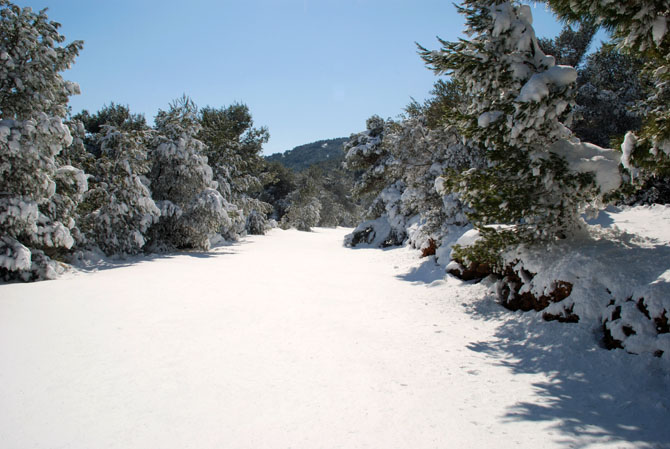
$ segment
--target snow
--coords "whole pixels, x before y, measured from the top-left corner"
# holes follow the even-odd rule
[[[0,436],[3,448],[263,448],[538,448],[667,448],[670,440],[669,379],[661,359],[601,349],[589,326],[543,322],[538,315],[505,312],[487,294],[487,285],[464,283],[448,276],[431,258],[419,259],[419,252],[406,247],[385,250],[344,248],[341,239],[352,230],[338,228],[307,233],[274,229],[269,236],[252,236],[235,245],[217,247],[209,253],[194,252],[99,263],[55,281],[0,285]]]
[[[488,127],[488,125],[495,122],[499,119],[504,115],[502,111],[492,111],[488,112],[483,112],[478,118],[478,126],[484,128]]]
[[[481,237],[479,231],[475,229],[471,229],[466,231],[463,235],[459,237],[455,244],[465,248],[471,246],[477,242]]]
[[[662,351],[663,362],[670,370],[670,348],[667,334],[657,332],[654,320],[670,308],[670,206],[656,205],[621,208],[610,207],[593,220],[588,220],[591,228],[581,235],[555,243],[549,248],[513,248],[504,256],[507,262],[519,261],[525,270],[537,274],[526,287],[536,296],[547,294],[554,289],[556,281],[570,282],[573,286],[570,296],[562,301],[551,305],[543,311],[554,315],[561,314],[565,308],[572,309],[584,325],[598,330],[605,321],[614,338],[621,341],[626,351],[637,354],[652,355]],[[629,336],[625,335],[624,326],[632,329],[636,333]],[[646,317],[639,304],[640,300],[646,310]]]
[[[561,139],[553,144],[548,150],[565,158],[570,169],[576,172],[594,172],[596,185],[600,188],[600,193],[606,193],[614,190],[620,186],[621,182],[621,176],[619,170],[619,166],[621,158],[621,154],[611,149],[602,148],[596,145],[586,142],[572,141]]]
[[[540,73],[534,74],[523,86],[516,101],[521,102],[539,102],[549,95],[551,85],[560,88],[566,86],[575,82],[577,78],[577,72],[572,66],[555,65]]]
[[[663,39],[667,31],[667,18],[659,14],[654,20],[652,24],[652,32],[653,40],[656,45],[660,47]]]
[[[632,131],[628,131],[625,135],[624,140],[621,145],[622,155],[621,159],[621,163],[624,168],[628,170],[632,170],[631,160],[631,156],[637,143],[637,139]]]

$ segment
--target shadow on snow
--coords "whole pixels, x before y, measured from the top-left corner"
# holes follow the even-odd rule
[[[77,270],[84,272],[89,272],[109,270],[133,266],[142,263],[175,258],[185,256],[200,259],[211,259],[226,255],[233,255],[238,253],[231,248],[251,243],[245,240],[237,242],[223,242],[212,246],[209,251],[195,250],[178,250],[170,252],[160,253],[155,253],[122,257],[103,257],[101,256],[97,259],[87,259],[83,261],[74,262],[73,265]]]
[[[437,264],[434,257],[426,257],[420,265],[412,268],[406,273],[395,276],[401,280],[413,283],[426,284],[431,284],[437,281],[443,281],[447,274],[443,266]]]
[[[469,306],[469,312],[477,319],[498,319],[502,321],[493,339],[470,343],[467,349],[489,355],[495,364],[508,368],[515,374],[544,374],[548,380],[532,383],[538,399],[534,402],[520,402],[509,408],[503,419],[533,423],[552,422],[555,429],[557,441],[569,447],[586,448],[593,444],[622,441],[631,443],[640,448],[670,448],[670,377],[657,358],[625,354],[621,350],[609,351],[599,346],[600,334],[597,327],[591,329],[582,324],[566,324],[542,321],[538,314],[531,315],[507,312],[489,297]]]

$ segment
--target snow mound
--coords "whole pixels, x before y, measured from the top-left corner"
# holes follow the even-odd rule
[[[606,344],[611,347],[619,347],[636,354],[654,354],[670,361],[670,331],[668,324],[670,313],[670,206],[610,208],[593,221],[582,235],[541,248],[518,247],[507,252],[504,257],[507,263],[514,266],[519,273],[522,269],[535,275],[526,281],[523,289],[538,297],[549,294],[559,281],[572,284],[572,291],[569,297],[544,309],[543,314],[560,315],[569,310],[584,321],[604,327]]]
[[[524,84],[517,98],[518,102],[526,103],[532,101],[539,102],[549,95],[551,86],[558,88],[564,87],[576,81],[577,77],[577,72],[572,66],[557,65],[549,68],[543,72],[535,74]]]
[[[621,183],[621,177],[619,169],[621,154],[611,149],[602,148],[596,145],[590,143],[561,139],[553,144],[550,148],[549,151],[561,156],[567,161],[571,170],[578,172],[594,172],[596,185],[600,188],[600,192],[604,193],[612,191],[618,188]]]

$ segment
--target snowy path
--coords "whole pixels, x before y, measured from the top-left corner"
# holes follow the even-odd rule
[[[31,448],[250,448],[412,448],[461,448],[670,447],[669,387],[667,374],[653,371],[657,360],[617,354],[589,345],[590,331],[583,327],[537,322],[537,318],[506,313],[484,297],[485,288],[442,278],[430,261],[419,260],[416,252],[407,249],[377,250],[342,248],[343,229],[312,232],[277,231],[205,254],[180,254],[35,284],[0,285],[0,447],[8,449]]]

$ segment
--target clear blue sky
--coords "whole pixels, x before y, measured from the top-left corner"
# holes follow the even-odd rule
[[[396,117],[413,97],[420,101],[427,97],[435,78],[416,54],[415,40],[428,48],[437,48],[436,36],[455,41],[464,29],[464,21],[449,0],[193,0],[186,2],[147,0],[94,1],[90,0],[36,0],[14,2],[38,10],[48,6],[50,18],[62,24],[61,32],[69,42],[78,38],[86,43],[72,70],[65,74],[66,79],[79,83],[83,94],[70,98],[74,113],[86,108],[92,112],[111,102],[128,105],[132,112],[143,113],[151,123],[159,108],[165,109],[171,101],[185,93],[200,106],[222,107],[238,101],[249,105],[256,126],[267,126],[272,136],[263,153],[283,152],[299,145],[321,139],[348,136],[365,128],[365,119],[375,113],[383,117]],[[537,36],[550,37],[556,35],[561,28],[541,3],[533,7]]]

